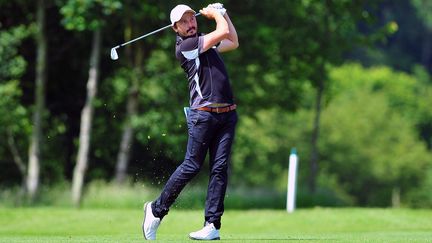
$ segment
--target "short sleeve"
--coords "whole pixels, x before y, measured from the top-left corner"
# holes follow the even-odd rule
[[[189,60],[193,60],[197,58],[202,52],[203,46],[203,36],[198,36],[194,37],[188,38],[181,42],[178,50],[181,55],[185,58]]]

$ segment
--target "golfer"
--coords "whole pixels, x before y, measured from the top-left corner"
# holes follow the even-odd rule
[[[222,4],[211,4],[199,11],[205,17],[216,22],[216,29],[208,34],[202,34],[198,32],[197,21],[195,16],[196,12],[186,5],[178,5],[171,10],[170,17],[172,27],[176,34],[176,47],[175,54],[187,76],[190,95],[190,111],[187,118],[188,130],[188,138],[187,149],[184,161],[171,176],[160,195],[155,201],[145,203],[144,208],[144,218],[142,226],[144,238],[149,240],[156,239],[156,233],[161,220],[168,213],[169,209],[187,183],[199,172],[208,151],[209,153],[209,181],[205,206],[204,227],[200,230],[189,234],[190,239],[203,240],[220,240],[219,231],[221,224],[221,218],[224,211],[224,199],[228,181],[227,172],[237,119],[236,106],[234,102],[229,78],[223,61],[219,54],[236,49],[239,45],[236,31],[225,9]]]

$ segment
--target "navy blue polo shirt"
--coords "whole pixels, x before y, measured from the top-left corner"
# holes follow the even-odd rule
[[[183,38],[177,35],[176,46],[176,57],[180,62],[181,66],[186,73],[189,83],[190,101],[190,105],[192,109],[210,105],[215,103],[222,104],[234,104],[233,95],[230,83],[226,69],[222,59],[217,51],[216,47],[208,49],[207,51],[203,52],[203,34]]]

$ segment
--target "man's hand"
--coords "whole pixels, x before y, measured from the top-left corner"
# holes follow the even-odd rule
[[[226,19],[228,15],[226,15],[226,17],[223,16],[220,10],[212,7],[207,7],[200,10],[200,13],[206,18],[215,20],[216,24],[216,29],[208,34],[204,35],[203,46],[202,48],[203,52],[213,47],[225,39],[229,36],[229,31],[230,31],[228,23]]]
[[[223,6],[223,4],[219,3],[212,3],[214,4],[210,4],[206,7],[209,8],[213,8],[218,10],[222,16],[224,16],[226,12],[226,10]]]
[[[223,16],[219,9],[208,7],[202,9],[201,8],[200,13],[207,18],[211,19],[215,19],[217,15],[219,15]]]

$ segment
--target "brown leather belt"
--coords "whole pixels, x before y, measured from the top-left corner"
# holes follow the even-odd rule
[[[229,106],[223,107],[201,107],[196,109],[198,110],[210,112],[219,113],[223,113],[235,110],[237,106],[235,105],[237,104],[234,104]]]

